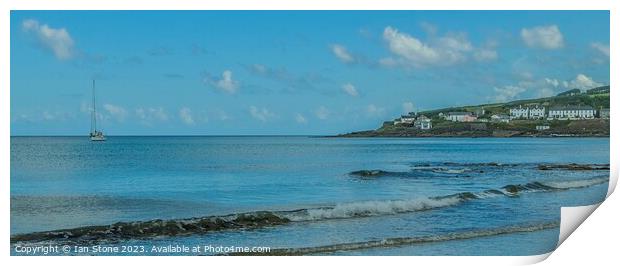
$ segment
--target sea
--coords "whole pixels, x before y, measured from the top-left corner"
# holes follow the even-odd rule
[[[12,255],[46,255],[29,252],[40,246],[70,246],[67,250],[60,249],[51,255],[258,255],[266,250],[276,255],[535,255],[551,252],[557,246],[561,207],[587,205],[603,201],[608,190],[610,150],[609,138],[343,138],[299,136],[110,136],[106,142],[92,142],[86,137],[10,137],[10,226]]]

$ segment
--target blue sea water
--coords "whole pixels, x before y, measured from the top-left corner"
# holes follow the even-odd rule
[[[11,235],[97,225],[160,219],[165,220],[224,215],[258,211],[278,211],[293,222],[251,229],[217,231],[201,234],[124,239],[119,244],[151,246],[156,245],[267,246],[273,248],[298,248],[308,254],[359,255],[529,255],[545,253],[555,249],[560,227],[554,226],[539,229],[537,225],[558,223],[561,207],[593,204],[603,200],[607,191],[609,170],[577,171],[560,169],[543,171],[538,169],[538,164],[609,164],[609,138],[425,138],[419,139],[282,137],[112,137],[102,143],[94,143],[83,137],[11,137]],[[374,169],[386,171],[376,176],[351,175],[353,171]],[[505,186],[536,184],[513,195]],[[454,194],[472,192],[476,198],[463,200]]]

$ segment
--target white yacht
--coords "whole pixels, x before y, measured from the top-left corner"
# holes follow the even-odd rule
[[[92,87],[93,99],[91,117],[91,123],[90,140],[93,141],[105,141],[106,139],[102,131],[97,130],[97,124],[96,120],[97,120],[96,110],[95,89],[95,80],[93,80],[93,89]]]

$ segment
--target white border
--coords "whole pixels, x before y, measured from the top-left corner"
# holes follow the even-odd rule
[[[97,1],[62,0],[1,0],[0,5],[2,12],[0,19],[0,53],[2,59],[0,63],[0,89],[1,127],[0,152],[3,174],[0,189],[3,196],[0,200],[4,217],[0,221],[0,227],[5,238],[1,259],[11,265],[26,263],[61,265],[76,264],[107,265],[121,261],[125,264],[153,263],[157,265],[168,265],[179,262],[188,263],[194,262],[215,264],[246,263],[266,263],[280,265],[295,263],[305,265],[312,265],[325,262],[369,265],[404,262],[413,262],[425,264],[456,264],[497,265],[534,263],[545,259],[549,254],[525,257],[315,257],[301,259],[297,258],[280,258],[275,260],[271,258],[239,257],[232,258],[218,257],[205,259],[170,257],[142,257],[136,258],[100,257],[93,259],[86,257],[65,258],[35,257],[8,257],[10,248],[9,240],[10,204],[9,198],[10,190],[9,179],[10,162],[10,104],[9,100],[10,76],[10,10],[87,10],[94,9],[117,10],[175,10],[198,9],[221,10],[235,9],[254,10],[326,10],[330,9],[343,10],[381,10],[404,9],[431,10],[499,10],[503,9],[530,10],[612,10],[611,17],[610,47],[617,47],[619,34],[617,26],[618,17],[618,1],[606,0],[563,0],[549,1],[503,0],[499,1],[479,0],[429,0],[423,1],[377,0],[297,0],[293,1],[277,0],[229,0],[216,2],[145,0],[119,0]],[[608,247],[604,239],[589,239],[582,231],[576,230],[582,238],[589,241],[582,243],[567,241],[564,245],[579,246],[565,253],[561,246],[556,253],[562,253],[562,257],[554,258],[547,262],[557,265],[574,262],[574,258],[583,258],[582,250],[593,252],[599,259],[607,257],[611,262],[615,253],[598,253]],[[597,211],[593,214],[599,223],[606,223],[604,227],[593,225],[588,226],[588,235],[603,236],[609,231],[613,233],[609,245],[618,243],[618,196],[612,197],[603,204],[603,210],[608,205],[615,206],[613,210]],[[612,175],[608,197],[613,190],[618,178],[618,151],[611,148]],[[618,55],[611,53],[611,73],[617,73]],[[618,131],[618,119],[612,119],[611,129],[613,137]],[[619,107],[617,93],[611,93],[611,105]],[[615,118],[620,116],[620,109],[611,108],[611,116]],[[617,141],[611,137],[611,147],[617,147]],[[610,75],[610,84],[615,80],[615,75]],[[598,212],[605,216],[599,218]],[[591,224],[586,220],[585,225]]]

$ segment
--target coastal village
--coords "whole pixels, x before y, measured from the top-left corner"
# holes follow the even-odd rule
[[[449,108],[420,112],[411,112],[390,121],[385,121],[380,129],[369,131],[355,132],[343,135],[348,137],[365,136],[494,136],[500,137],[523,136],[608,136],[610,115],[609,102],[609,85],[584,91],[576,90],[566,91],[555,96],[545,98],[475,106]]]

